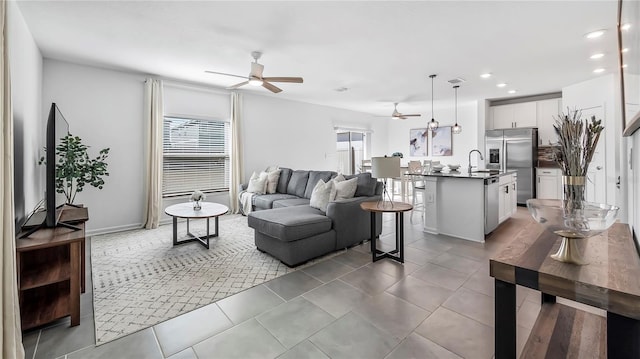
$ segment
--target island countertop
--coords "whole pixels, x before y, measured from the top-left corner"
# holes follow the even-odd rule
[[[464,178],[477,179],[483,179],[494,178],[517,173],[517,170],[497,171],[492,171],[484,170],[476,171],[469,173],[465,170],[463,171],[449,171],[435,172],[433,171],[425,173],[419,174],[410,174],[418,176],[439,177]]]

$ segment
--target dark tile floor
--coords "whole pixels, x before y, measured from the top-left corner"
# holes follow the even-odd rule
[[[512,239],[524,223],[531,220],[525,209],[519,208],[518,213],[502,225],[483,244],[423,233],[420,220],[405,221],[406,261],[404,265],[386,259],[375,263],[371,262],[368,243],[350,249],[343,254],[299,271],[291,273],[199,309],[95,348],[90,268],[87,264],[87,292],[81,296],[82,314],[80,326],[69,328],[67,318],[47,327],[25,333],[23,341],[28,358],[303,358],[492,358],[494,351],[493,324],[494,312],[493,281],[489,274],[489,258]],[[540,308],[540,293],[518,286],[518,349],[522,348]],[[390,248],[394,242],[393,217],[385,217],[381,246]]]

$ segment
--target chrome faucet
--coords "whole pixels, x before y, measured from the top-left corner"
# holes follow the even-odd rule
[[[474,149],[469,152],[469,160],[468,173],[472,173],[471,159],[471,155],[473,152],[477,152],[479,154],[480,160],[484,160],[482,153],[477,149]]]

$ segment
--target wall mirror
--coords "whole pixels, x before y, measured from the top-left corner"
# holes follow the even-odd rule
[[[618,38],[620,65],[620,76],[622,104],[623,136],[629,136],[640,128],[640,2],[631,0],[620,0],[618,3]]]

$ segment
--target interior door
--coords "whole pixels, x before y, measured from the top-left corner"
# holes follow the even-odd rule
[[[606,196],[606,167],[605,163],[606,133],[606,126],[601,134],[594,154],[587,173],[586,190],[586,200],[590,202],[603,203],[607,203]],[[593,116],[604,121],[604,111],[603,106],[598,106],[596,107],[581,109],[583,119],[589,119]]]

